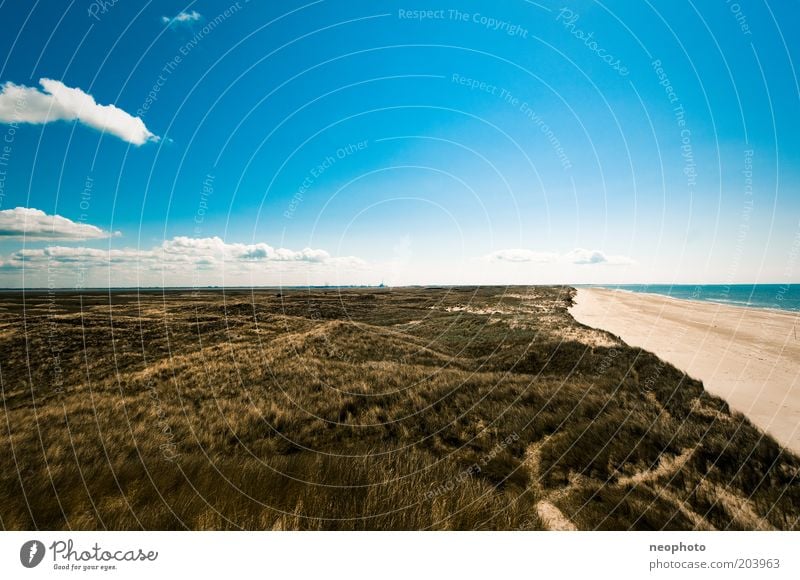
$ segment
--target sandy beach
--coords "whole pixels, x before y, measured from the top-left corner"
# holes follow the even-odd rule
[[[592,288],[578,290],[576,304],[570,311],[576,320],[588,326],[604,329],[618,336],[627,343],[651,351],[703,383],[708,391],[725,399],[732,408],[745,414],[753,423],[773,436],[782,444],[800,454],[800,344],[796,327],[800,325],[800,313],[731,306],[698,301],[680,300],[658,295]]]

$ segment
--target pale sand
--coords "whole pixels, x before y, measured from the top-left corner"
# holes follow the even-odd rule
[[[800,327],[800,313],[722,305],[706,302],[674,299],[664,296],[593,288],[577,290],[576,305],[569,310],[577,322],[618,335],[625,342],[652,352],[703,383],[707,391],[726,400],[732,408],[744,414],[756,425],[773,436],[779,443],[800,454]]]

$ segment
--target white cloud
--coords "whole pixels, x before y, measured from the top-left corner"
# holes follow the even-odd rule
[[[83,240],[108,238],[116,235],[89,224],[75,222],[67,218],[57,215],[49,215],[42,211],[34,208],[16,207],[17,208],[0,211],[0,238],[23,239],[32,241],[43,240]]]
[[[602,252],[597,250],[588,250],[581,248],[577,248],[563,256],[566,262],[579,265],[594,265],[598,264],[615,265],[630,265],[635,264],[633,260],[625,256],[609,256]]]
[[[159,138],[147,129],[142,119],[133,116],[114,105],[99,105],[92,96],[77,88],[71,88],[56,80],[41,78],[40,83],[44,90],[6,82],[0,92],[0,123],[21,123],[42,124],[57,121],[77,121],[92,128],[109,133],[131,144],[139,146],[149,141],[157,142]]]
[[[556,261],[558,257],[557,254],[546,252],[540,252],[524,249],[504,249],[492,253],[485,257],[490,261],[497,262],[504,262],[521,263],[525,262],[538,263],[548,263]]]
[[[129,262],[135,262],[143,254],[134,250],[103,250],[94,248],[78,247],[52,246],[42,249],[23,249],[12,254],[11,259],[4,263],[11,265],[15,264],[26,267],[33,266],[39,263],[47,262],[51,264],[59,263],[72,264],[78,263],[89,264],[103,264]]]
[[[562,255],[550,252],[543,252],[524,249],[506,249],[493,252],[484,257],[484,259],[493,262],[522,263],[554,263],[558,262],[577,265],[631,265],[635,263],[632,259],[624,256],[609,256],[598,250],[589,250],[581,248],[576,248]]]
[[[166,16],[161,17],[162,22],[169,25],[184,24],[198,21],[203,17],[198,12],[194,10],[190,12],[181,11],[177,16],[171,18]]]
[[[281,248],[274,248],[265,243],[247,244],[234,243],[228,244],[218,237],[204,238],[194,238],[179,236],[163,243],[159,250],[168,260],[180,256],[182,260],[187,257],[206,256],[215,256],[222,261],[237,262],[295,262],[326,263],[332,260],[328,252],[323,250],[307,248],[298,251]]]
[[[50,265],[79,263],[86,267],[100,267],[118,264],[139,265],[149,268],[162,266],[166,269],[177,270],[194,267],[205,268],[218,268],[251,270],[255,267],[273,264],[304,263],[309,266],[357,267],[366,264],[357,257],[332,257],[324,250],[306,248],[302,250],[292,250],[284,248],[274,248],[264,243],[251,244],[225,243],[220,237],[198,238],[179,236],[165,241],[160,245],[148,250],[129,248],[104,250],[84,247],[51,246],[40,249],[22,249],[12,254],[3,264],[8,268],[13,266],[29,268],[46,263]]]

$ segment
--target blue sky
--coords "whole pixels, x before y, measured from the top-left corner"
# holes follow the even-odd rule
[[[45,3],[0,3],[0,286],[331,284],[707,282],[795,282],[800,271],[800,164],[797,13],[785,2],[482,2],[117,2],[74,1],[64,13]]]

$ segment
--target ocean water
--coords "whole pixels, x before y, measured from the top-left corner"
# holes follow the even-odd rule
[[[736,285],[621,285],[608,287],[627,291],[659,294],[678,299],[688,299],[740,306],[777,309],[791,311],[800,311],[800,284],[740,284]]]

